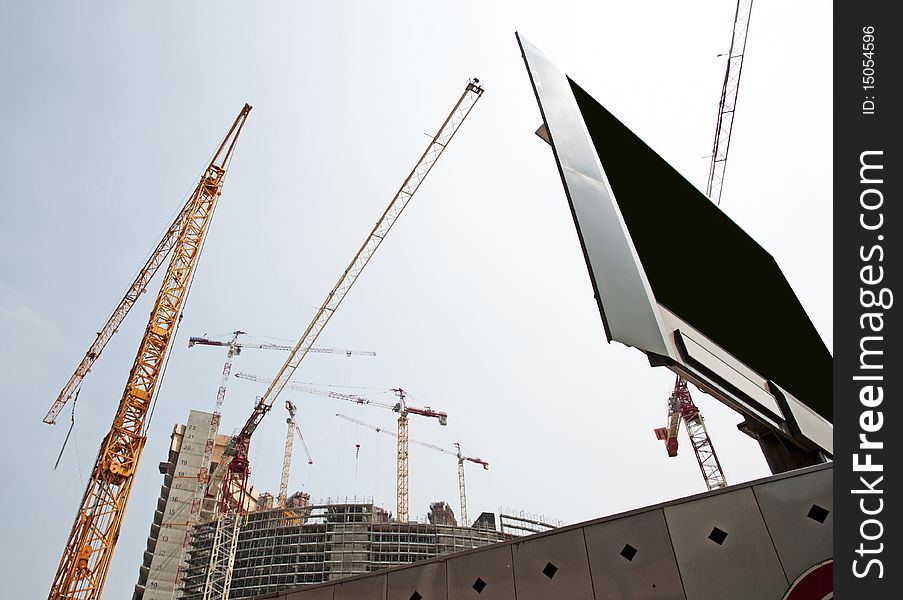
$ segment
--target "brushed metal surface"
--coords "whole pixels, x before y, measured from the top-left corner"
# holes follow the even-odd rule
[[[787,578],[792,581],[812,566],[833,556],[833,469],[825,469],[796,477],[763,483],[752,488]],[[830,512],[822,523],[808,516],[814,505]],[[815,509],[816,517],[820,511]]]
[[[305,589],[303,588],[289,592],[285,595],[278,596],[278,600],[334,600],[335,586],[319,587],[312,589]]]
[[[663,508],[686,596],[693,600],[756,600],[781,598],[789,585],[751,488],[741,488],[730,492],[722,493]],[[708,538],[716,527],[728,536],[719,544]]]
[[[592,583],[582,528],[512,544],[512,551],[516,596],[517,600],[547,600],[551,599],[594,600]],[[544,571],[554,573],[551,578]]]
[[[449,557],[447,564],[448,600],[515,600],[514,576],[511,545],[499,546],[457,557]],[[479,578],[484,585],[479,593],[473,586]]]
[[[659,509],[585,527],[584,532],[596,600],[622,599],[627,600],[686,600],[684,593],[663,512]]]
[[[829,454],[833,455],[833,425],[780,386],[773,382],[769,381],[769,385],[774,387],[777,400],[782,403],[789,427],[794,436],[802,439],[820,448]]]
[[[396,571],[390,571],[387,575],[387,600],[411,600],[419,597],[423,600],[447,600],[446,571],[446,566],[444,562],[435,562],[420,566],[416,566]]]
[[[668,348],[650,287],[629,234],[606,178],[570,86],[560,71],[534,46],[518,35],[521,47],[565,189],[609,339],[661,355],[669,355]]]
[[[340,582],[335,584],[335,591],[334,600],[386,600],[386,584],[387,578],[385,573],[346,582]]]

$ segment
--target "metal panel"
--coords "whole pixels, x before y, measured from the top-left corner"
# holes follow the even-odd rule
[[[704,377],[719,399],[786,434],[780,409],[764,384],[765,374],[789,389],[820,418],[801,413],[801,431],[820,440],[831,435],[825,424],[831,419],[830,384],[832,358],[773,257],[648,146],[576,84],[568,79],[535,47],[517,35],[544,122],[538,133],[552,146],[609,341],[618,341],[646,352],[655,365],[667,365],[680,374],[701,370],[679,354],[658,304],[666,305],[724,350],[721,354],[705,344],[706,354],[693,347],[694,357],[718,378]],[[709,279],[712,289],[696,294],[687,294],[686,271]],[[727,248],[737,268],[723,269],[723,262],[712,258],[711,247]],[[763,311],[751,289],[760,289],[768,298],[770,311]],[[753,379],[724,359],[728,353],[756,375]],[[678,231],[680,243],[673,242]]]
[[[743,488],[729,492],[717,494],[681,504],[663,508],[686,596],[694,600],[760,600],[768,598],[781,598],[789,585],[751,489]],[[721,540],[720,544],[711,537]],[[727,534],[722,540],[720,534]]]
[[[794,436],[802,440],[810,442],[833,456],[833,425],[827,421],[820,415],[800,401],[776,383],[769,381],[769,385],[774,391],[775,395],[785,414],[790,429]]]
[[[709,343],[705,346],[682,331],[674,333],[682,342],[689,358],[705,368],[717,374],[750,398],[779,417],[783,414],[775,399],[767,389],[767,381],[753,372],[714,344]]]
[[[388,572],[387,595],[387,600],[443,600],[447,600],[446,583],[446,566],[444,562],[435,562],[424,565]]]
[[[684,593],[663,512],[659,509],[585,527],[584,532],[596,600],[622,599],[627,600],[686,600]]]
[[[812,473],[765,483],[752,487],[787,578],[792,581],[815,564],[833,557],[833,469],[822,469]]]
[[[669,354],[649,284],[608,183],[567,80],[555,66],[531,44],[518,35],[518,38],[565,188],[608,337],[622,343],[661,355]]]
[[[380,574],[335,584],[335,591],[334,600],[386,600],[386,574]]]
[[[293,591],[288,593],[284,596],[279,595],[278,600],[334,600],[334,589],[333,585],[328,587],[319,587],[312,589],[302,589]]]
[[[448,600],[515,600],[514,577],[512,565],[512,554],[510,545],[495,547],[453,558],[449,558],[447,564]]]
[[[556,599],[579,600],[593,600],[594,598],[584,537],[582,529],[575,529],[520,542],[512,545],[512,553],[516,594],[517,600],[543,600]]]

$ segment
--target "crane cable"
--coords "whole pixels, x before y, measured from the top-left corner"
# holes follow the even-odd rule
[[[66,447],[75,426],[75,407],[80,391],[80,386],[76,391],[72,404],[71,411],[70,425],[56,461],[52,470],[57,470]],[[73,441],[75,448],[79,475],[83,487],[84,485],[84,479],[81,467],[80,458],[77,443],[77,434]]]

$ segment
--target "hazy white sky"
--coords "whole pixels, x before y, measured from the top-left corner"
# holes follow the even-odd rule
[[[732,20],[734,1],[464,2],[300,2],[0,3],[0,116],[4,219],[0,219],[0,408],[9,454],[0,464],[0,507],[7,516],[0,546],[0,577],[10,598],[42,598],[50,585],[98,447],[121,394],[156,288],[138,305],[85,382],[78,405],[76,433],[57,471],[51,470],[66,432],[68,409],[54,428],[40,421],[245,101],[254,107],[238,145],[164,381],[104,597],[131,597],[161,481],[155,465],[165,459],[171,427],[192,409],[212,410],[225,351],[186,345],[189,335],[225,335],[233,329],[296,340],[423,150],[471,76],[480,77],[487,91],[318,342],[378,352],[377,358],[308,356],[295,378],[321,384],[407,389],[417,403],[449,412],[448,427],[412,416],[411,437],[449,447],[454,440],[491,463],[491,470],[468,469],[469,517],[506,506],[572,523],[703,491],[704,485],[685,437],[679,457],[670,460],[651,430],[662,425],[673,376],[630,348],[607,344],[551,149],[533,134],[541,119],[513,33],[519,31],[695,184],[704,185]],[[827,5],[809,2],[755,3],[721,207],[776,257],[830,349],[832,341],[831,18]],[[286,392],[299,407],[301,425],[316,464],[308,468],[297,447],[291,488],[305,488],[314,498],[368,496],[395,510],[394,440],[335,419],[336,411],[392,429],[394,413]],[[728,480],[735,484],[769,474],[756,444],[735,429],[740,416],[696,392]],[[411,446],[411,515],[425,515],[429,502],[443,498],[458,512],[455,459]],[[252,448],[252,479],[259,488],[277,491],[286,425],[280,403],[257,432]],[[232,380],[221,429],[227,434],[243,423],[261,386]],[[249,350],[237,358],[235,369],[272,377],[285,357],[277,352]],[[354,473],[354,444],[361,443],[359,474]],[[717,290],[714,281],[690,280],[688,284]]]

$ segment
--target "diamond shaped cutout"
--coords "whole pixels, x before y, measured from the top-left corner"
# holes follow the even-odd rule
[[[710,533],[708,538],[717,544],[722,545],[729,534],[715,526]]]
[[[477,578],[475,582],[473,583],[472,588],[480,595],[487,585],[481,578]]]
[[[828,516],[830,512],[826,509],[816,504],[813,504],[809,511],[807,515],[810,519],[817,521],[819,523],[824,523]]]
[[[422,600],[422,595],[420,594],[416,591],[413,591],[415,592],[411,595],[410,600]]]
[[[556,566],[550,562],[543,568],[542,573],[551,579],[554,577],[558,570]]]
[[[629,561],[632,561],[635,556],[638,550],[627,543],[621,551],[620,555]]]

